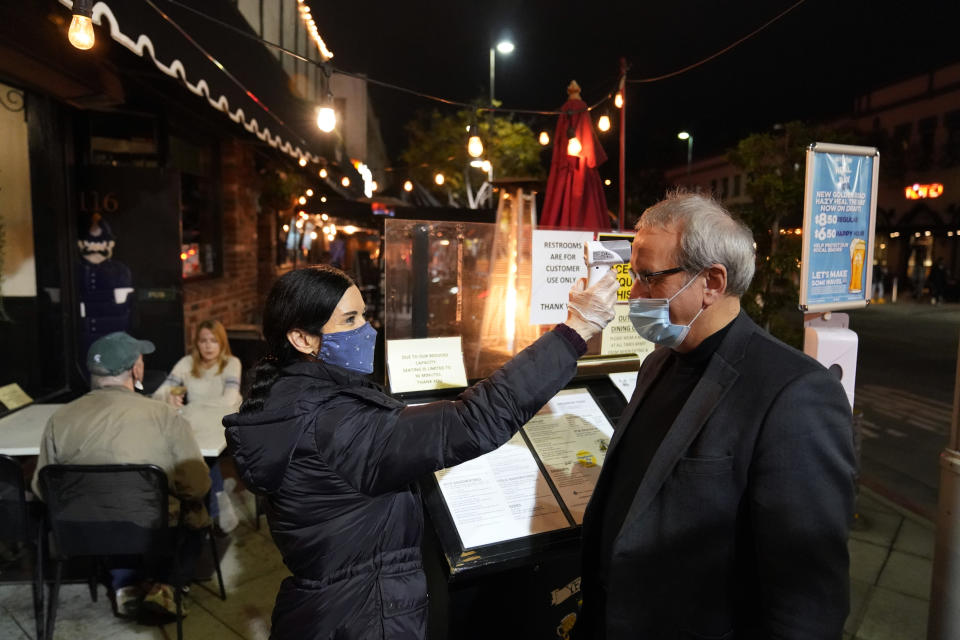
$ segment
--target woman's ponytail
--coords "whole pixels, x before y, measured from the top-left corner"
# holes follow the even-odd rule
[[[268,356],[261,359],[250,372],[251,382],[248,393],[239,410],[241,414],[262,410],[270,390],[279,377],[280,371],[280,364],[274,356]]]

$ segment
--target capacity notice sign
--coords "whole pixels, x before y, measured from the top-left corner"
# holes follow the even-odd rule
[[[877,148],[823,143],[814,143],[807,149],[800,293],[800,309],[809,312],[866,307],[871,285],[879,158]]]

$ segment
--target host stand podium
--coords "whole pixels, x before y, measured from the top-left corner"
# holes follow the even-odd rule
[[[580,532],[582,520],[615,425],[627,404],[643,353],[612,353],[607,333],[590,341],[575,378],[508,443],[485,456],[422,478],[418,484],[425,508],[424,563],[430,595],[429,637],[433,640],[485,638],[567,638],[575,620],[580,600]],[[531,233],[512,212],[505,212],[503,196],[496,224],[405,220],[386,220],[384,240],[385,297],[385,334],[388,365],[393,341],[460,338],[466,375],[470,382],[485,378],[553,325],[530,325]],[[409,404],[456,398],[463,386],[405,393],[388,378],[388,389]],[[625,336],[626,304],[614,323]],[[512,197],[513,203],[525,201],[520,189]]]

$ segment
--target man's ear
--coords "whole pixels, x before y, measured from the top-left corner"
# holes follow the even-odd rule
[[[145,367],[144,361],[142,355],[141,355],[134,364],[132,368],[132,374],[134,379],[142,381],[144,377]]]
[[[313,355],[317,353],[321,341],[320,337],[299,329],[292,329],[286,333],[287,339],[296,350],[307,355]]]
[[[727,279],[727,271],[724,265],[720,264],[713,264],[705,270],[706,285],[704,301],[708,306],[720,300],[726,295]]]

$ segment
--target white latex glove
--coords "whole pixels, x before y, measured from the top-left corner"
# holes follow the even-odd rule
[[[588,288],[586,278],[578,279],[571,288],[568,295],[568,315],[566,324],[578,332],[584,340],[588,340],[601,331],[615,316],[615,307],[619,285],[614,270],[610,269],[603,277],[592,286]]]

